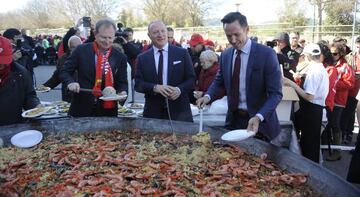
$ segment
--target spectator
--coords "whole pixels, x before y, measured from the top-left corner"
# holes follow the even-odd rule
[[[33,69],[33,63],[34,53],[32,48],[25,43],[23,42],[23,38],[20,31],[14,28],[10,28],[6,30],[5,31],[3,35],[8,39],[9,39],[12,44],[13,48],[13,60],[17,63],[25,67],[30,73],[31,78],[33,83],[32,83],[33,85],[35,81],[33,79],[34,74]]]
[[[338,72],[338,81],[335,87],[336,92],[334,101],[335,103],[333,114],[334,125],[332,129],[333,133],[332,132],[333,140],[333,144],[338,145],[342,144],[342,133],[340,125],[341,116],[346,104],[349,92],[349,90],[353,87],[354,81],[354,75],[353,71],[344,58],[346,54],[344,44],[337,42],[331,44],[330,48],[333,58],[335,62],[335,67]],[[329,161],[333,161],[341,159],[341,154],[339,150],[334,150],[332,155],[329,155],[326,159]]]
[[[328,94],[329,82],[328,75],[320,59],[321,51],[319,45],[311,43],[304,48],[303,53],[305,56],[305,61],[309,61],[309,68],[304,83],[303,89],[288,78],[284,78],[284,84],[295,89],[295,90],[300,97],[300,109],[295,114],[295,122],[296,128],[301,133],[300,144],[303,156],[315,162],[319,162],[320,150],[320,136],[322,119],[323,107],[325,107],[325,101]]]
[[[300,33],[298,32],[292,32],[291,34],[290,32],[291,45],[291,49],[295,51],[299,54],[301,54],[303,50],[303,46],[302,48],[299,44]]]
[[[9,124],[13,124],[18,123],[22,121],[22,110],[25,109],[26,110],[34,108],[40,105],[40,100],[37,98],[36,93],[32,84],[31,77],[28,71],[24,67],[13,61],[12,54],[12,47],[10,41],[4,37],[0,37],[0,48],[3,50],[0,50],[0,116],[0,126]]]
[[[205,51],[204,39],[203,38],[200,34],[196,33],[194,33],[191,37],[190,41],[189,42],[190,48],[188,48],[188,51],[191,57],[192,63],[195,71],[196,77],[196,79],[198,79],[201,69],[199,57],[200,57],[201,52]]]
[[[291,74],[290,70],[295,71],[299,60],[300,54],[295,51],[291,49],[290,45],[289,36],[286,32],[282,32],[278,34],[274,40],[277,43],[276,48],[275,48],[278,54],[284,55],[286,60],[282,66],[283,66],[283,72],[285,77],[290,79],[293,80],[292,74]]]
[[[208,39],[204,41],[204,43],[206,50],[216,51],[215,50],[215,44],[212,40]]]
[[[175,45],[176,46],[181,47],[181,45],[175,41],[174,34],[174,29],[170,27],[167,27],[168,37],[169,44]]]
[[[73,50],[82,43],[81,38],[75,35],[74,35],[68,39],[68,47],[67,53],[60,57],[57,63],[56,69],[53,74],[43,85],[45,87],[49,87],[52,89],[59,85],[61,82],[59,76],[61,69],[63,66],[66,60],[70,55]],[[72,98],[72,94],[68,91],[65,83],[62,83],[62,100],[70,103]],[[75,79],[76,77],[76,73],[74,77]]]
[[[216,53],[210,50],[206,50],[201,53],[200,58],[201,65],[202,69],[200,73],[198,83],[196,87],[196,92],[195,90],[194,95],[195,99],[199,99],[200,97],[204,96],[204,92],[206,92],[210,86],[214,79],[219,69],[218,57]],[[221,93],[219,97],[215,98],[215,100],[220,98],[224,96],[224,92],[222,93]]]

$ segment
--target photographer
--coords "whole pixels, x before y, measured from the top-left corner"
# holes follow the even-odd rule
[[[29,45],[24,42],[23,37],[21,33],[18,29],[12,28],[6,29],[3,35],[5,38],[9,39],[13,48],[13,61],[23,66],[30,72],[32,80],[32,82],[34,82],[33,77],[34,73],[33,72],[33,62],[34,54],[33,50]]]
[[[136,67],[135,69],[137,55],[138,56],[141,52],[141,50],[132,40],[131,42],[132,36],[132,32],[131,34],[127,34],[129,33],[125,31],[121,32],[117,31],[115,35],[116,37],[114,41],[115,44],[121,45],[121,46],[123,50],[122,52],[126,55],[127,59],[127,61],[130,65],[131,69],[131,79],[134,79],[135,73]],[[134,102],[134,92],[135,92],[133,87],[134,87],[133,83],[131,83],[132,90],[131,93],[132,93],[131,102]]]

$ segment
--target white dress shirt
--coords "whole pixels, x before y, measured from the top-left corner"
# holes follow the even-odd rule
[[[241,60],[241,64],[239,80],[239,103],[238,108],[241,109],[247,110],[246,93],[246,75],[248,63],[251,47],[251,41],[252,40],[248,39],[244,46],[241,49],[242,53],[240,54]],[[235,60],[237,55],[237,50],[234,50],[233,58],[232,63],[232,73],[234,69]]]
[[[162,75],[163,85],[167,85],[168,79],[167,80],[168,68],[168,57],[169,47],[168,43],[162,48],[164,50],[162,51],[163,57],[163,71]],[[154,46],[153,47],[154,55],[156,71],[158,74],[158,67],[160,55],[159,49],[160,51],[160,49]]]

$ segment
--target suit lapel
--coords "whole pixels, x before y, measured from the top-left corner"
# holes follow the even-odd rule
[[[246,76],[246,92],[249,92],[249,88],[251,84],[249,83],[251,83],[250,79],[253,68],[254,62],[255,62],[256,52],[256,43],[255,43],[251,41],[252,42],[248,62]]]
[[[158,82],[156,66],[155,61],[154,53],[154,49],[152,47],[151,50],[150,49],[147,55],[148,57],[144,59],[149,60],[149,65],[148,63],[149,67],[149,72],[151,72],[151,76],[153,76],[153,80],[156,84]]]
[[[227,78],[226,76],[224,77],[227,81],[227,82],[230,92],[232,87],[231,80],[232,82],[232,76],[233,60],[234,50],[236,49],[232,48],[233,49],[229,50],[229,53],[225,56],[225,60],[226,72],[228,76]]]
[[[172,72],[174,65],[173,66],[174,59],[173,55],[176,53],[172,50],[174,50],[173,46],[172,48],[171,45],[169,45],[168,50],[168,66],[167,81],[168,85],[172,85],[171,82],[171,78]]]

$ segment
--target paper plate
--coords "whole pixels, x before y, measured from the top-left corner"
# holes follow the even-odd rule
[[[48,92],[52,89],[49,87],[40,87],[42,88],[37,88],[34,90],[38,93],[41,93]]]
[[[21,114],[23,116],[21,117],[28,118],[33,118],[38,117],[46,113],[51,109],[53,108],[51,107],[38,107],[36,108],[35,108],[25,111]]]
[[[42,140],[43,136],[43,135],[40,131],[34,130],[27,130],[18,133],[11,138],[11,143],[15,146],[22,148],[28,148],[37,145]]]
[[[127,104],[127,107],[131,109],[143,109],[144,108],[144,104],[138,103],[131,103]]]
[[[127,97],[127,95],[114,95],[112,96],[103,96],[98,99],[100,99],[104,101],[115,101],[123,99]]]
[[[240,141],[246,139],[255,135],[256,133],[252,131],[248,131],[245,129],[238,129],[240,130],[236,130],[230,131],[228,132],[223,135],[222,135],[221,139],[225,141]]]

